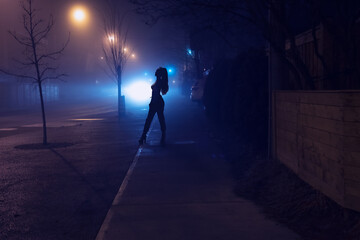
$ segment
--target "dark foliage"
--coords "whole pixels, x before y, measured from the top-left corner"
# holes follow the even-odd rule
[[[272,55],[278,57],[282,66],[278,66],[285,73],[291,73],[292,77],[280,77],[273,80],[277,89],[296,90],[319,90],[360,89],[360,65],[359,48],[360,38],[359,34],[360,1],[356,0],[270,0],[179,0],[175,1],[167,0],[129,0],[136,5],[136,11],[146,17],[148,23],[155,23],[161,19],[173,19],[190,32],[199,32],[206,29],[214,32],[235,51],[244,49],[251,43],[255,43],[253,37],[260,36],[269,43]],[[307,44],[308,51],[303,51],[304,45],[297,40],[297,35],[305,32],[310,31],[312,36],[307,36],[313,44]],[[198,49],[203,57],[210,49]],[[247,35],[245,29],[250,30]],[[317,31],[321,33],[316,37]],[[263,44],[262,40],[257,44]],[[320,26],[321,31],[317,30]],[[313,71],[319,67],[319,70]]]
[[[261,151],[256,151],[250,147],[247,141],[236,135],[230,130],[215,124],[211,128],[212,135],[221,148],[232,165],[232,171],[237,183],[235,189],[235,193],[241,197],[248,199],[260,207],[266,216],[283,224],[295,232],[305,240],[360,240],[360,214],[343,208],[323,194],[310,186],[280,162],[275,160],[269,160],[265,157],[265,153]]]
[[[240,55],[235,59],[219,61],[208,76],[204,94],[204,103],[207,115],[213,124],[212,131],[216,140],[231,163],[235,178],[238,183],[235,190],[238,195],[246,198],[261,206],[266,215],[284,224],[299,234],[303,239],[332,240],[342,239],[346,240],[359,239],[360,233],[360,214],[343,208],[324,195],[303,181],[290,170],[278,161],[266,159],[264,150],[266,146],[268,106],[267,81],[267,66],[266,57],[262,51],[251,50]]]
[[[267,160],[260,158],[256,161],[252,158],[245,157],[241,159],[244,162],[251,162],[250,167],[241,174],[237,174],[238,179],[238,183],[236,191],[238,195],[249,199],[261,206],[266,214],[291,228],[305,239],[330,240],[336,240],[341,239],[345,240],[355,239],[359,239],[359,227],[357,226],[360,220],[360,214],[343,208],[337,204],[320,192],[314,189],[300,179],[291,171],[279,162]]]
[[[208,117],[217,124],[233,130],[236,135],[240,136],[250,145],[255,149],[266,149],[268,109],[267,69],[267,59],[263,51],[255,50],[250,50],[241,54],[235,60],[223,60],[218,62],[208,76],[204,92],[204,103]]]

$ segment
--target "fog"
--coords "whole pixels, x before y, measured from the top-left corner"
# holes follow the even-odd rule
[[[70,34],[70,42],[56,64],[58,71],[68,75],[60,80],[50,80],[45,82],[56,92],[55,97],[49,96],[47,101],[77,100],[89,98],[109,98],[113,97],[115,102],[117,97],[117,86],[114,77],[109,73],[107,65],[104,60],[103,45],[105,36],[101,12],[102,1],[68,1],[33,0],[39,18],[47,20],[51,14],[55,20],[55,24],[46,41],[50,50],[57,49],[63,45]],[[181,29],[176,29],[164,20],[152,26],[146,25],[142,16],[136,14],[133,10],[134,6],[126,1],[122,1],[123,10],[128,13],[126,17],[126,23],[129,27],[128,38],[127,42],[136,55],[135,59],[129,59],[122,74],[122,83],[123,91],[135,81],[152,83],[155,79],[154,72],[160,66],[174,69],[169,80],[170,88],[177,86],[181,78],[177,69],[181,68],[181,61],[185,54],[185,36]],[[13,72],[23,71],[16,60],[22,60],[23,47],[17,43],[8,31],[13,31],[20,35],[26,33],[22,24],[22,17],[23,11],[20,5],[20,1],[8,0],[0,0],[0,68]],[[29,95],[35,95],[26,98],[38,98],[37,87],[29,81],[0,73],[0,84],[7,84],[16,85],[16,88],[26,86],[30,93],[23,93]],[[27,101],[23,103],[19,103],[19,96],[6,96],[2,94],[0,106],[0,110],[36,106],[37,99],[32,105]],[[70,16],[72,8],[79,5],[83,6],[86,10],[86,23],[81,25],[75,24]],[[126,100],[127,104],[139,102],[131,98]]]

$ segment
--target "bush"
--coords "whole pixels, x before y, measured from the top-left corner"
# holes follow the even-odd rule
[[[250,50],[239,55],[235,59],[229,60],[223,60],[218,62],[208,76],[204,91],[204,105],[206,109],[207,116],[216,123],[217,126],[224,128],[231,128],[237,135],[256,149],[262,149],[266,148],[267,136],[268,102],[268,93],[267,60],[264,51],[254,50]]]

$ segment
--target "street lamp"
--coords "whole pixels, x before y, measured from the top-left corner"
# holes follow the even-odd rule
[[[83,22],[85,19],[85,13],[83,9],[76,9],[73,14],[75,21],[79,22]]]
[[[109,34],[108,39],[110,43],[114,43],[115,39],[115,36],[114,35],[110,35]]]
[[[72,7],[70,11],[70,19],[73,24],[78,25],[78,26],[83,25],[87,23],[89,19],[88,18],[88,11],[84,6],[76,5]]]

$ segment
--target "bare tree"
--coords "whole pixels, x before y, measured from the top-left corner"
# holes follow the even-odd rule
[[[48,51],[46,42],[55,24],[52,14],[47,21],[39,17],[39,11],[33,7],[33,0],[21,1],[21,7],[23,11],[22,18],[24,33],[18,33],[15,31],[9,31],[9,34],[14,38],[17,43],[23,47],[23,53],[22,51],[23,58],[15,61],[20,65],[19,69],[21,73],[17,73],[2,69],[0,71],[6,74],[31,81],[38,86],[42,113],[43,131],[43,144],[47,145],[47,136],[46,119],[43,93],[43,83],[48,80],[60,79],[66,75],[57,73],[58,67],[55,63],[63,52],[70,40],[70,33],[67,40],[62,47],[54,51]]]
[[[119,117],[125,114],[124,98],[121,94],[122,75],[125,67],[130,57],[134,57],[134,50],[127,45],[127,41],[129,29],[129,25],[125,21],[127,14],[127,12],[122,11],[122,7],[118,1],[112,0],[106,0],[105,3],[105,7],[102,14],[103,16],[103,27],[106,39],[103,45],[103,50],[104,56],[109,72],[111,76],[114,80],[117,85],[118,89],[118,113]]]
[[[137,7],[137,12],[148,16],[148,23],[154,23],[163,18],[179,18],[191,24],[199,23],[208,28],[212,18],[221,13],[229,19],[239,28],[243,27],[239,23],[243,20],[250,22],[262,32],[263,36],[270,44],[272,49],[281,59],[282,65],[290,71],[294,77],[291,85],[298,89],[315,89],[314,79],[309,68],[300,53],[299,48],[296,43],[296,31],[292,22],[294,18],[290,9],[305,11],[313,22],[308,28],[313,29],[314,53],[325,71],[323,76],[327,82],[327,88],[335,89],[342,88],[358,88],[360,84],[358,80],[360,75],[359,66],[359,37],[357,33],[359,27],[360,11],[360,2],[355,0],[298,0],[294,1],[278,0],[180,0],[176,1],[170,0],[131,0]],[[320,53],[318,40],[315,35],[315,28],[321,24],[326,32],[333,42],[338,56],[334,55],[329,57],[329,53]],[[222,26],[216,21],[216,25],[209,26],[222,36]],[[292,79],[283,78],[284,83],[278,85],[290,85],[285,82]],[[304,21],[306,17],[299,17],[298,21]],[[288,41],[288,49],[285,48],[285,41]],[[339,79],[341,75],[345,77]]]
[[[266,40],[270,42],[274,49],[279,55],[290,71],[292,71],[296,81],[295,85],[305,88],[312,88],[312,80],[302,59],[300,58],[295,44],[290,45],[290,51],[285,51],[285,44],[279,43],[277,36],[281,35],[286,39],[292,39],[291,43],[295,43],[295,37],[292,33],[286,21],[285,12],[280,11],[286,8],[274,8],[273,0],[183,0],[175,1],[169,0],[131,0],[137,7],[137,12],[148,16],[148,24],[155,23],[163,18],[168,18],[179,19],[187,24],[197,25],[197,29],[210,29],[216,33],[234,48],[237,48],[236,44],[231,43],[229,36],[224,30],[229,28],[240,29],[246,24],[250,23],[256,26]],[[268,14],[271,10],[273,18],[279,24],[279,28],[273,28],[272,23],[269,22]],[[281,4],[285,4],[284,0],[278,0],[275,2],[281,2]],[[301,79],[306,79],[305,84],[301,83]]]
[[[360,40],[359,30],[360,26],[360,2],[355,0],[334,0],[330,1],[314,0],[306,0],[310,7],[312,13],[313,29],[313,35],[315,35],[315,26],[320,23],[332,45],[327,45],[333,47],[335,51],[320,53],[318,43],[314,37],[315,52],[318,58],[319,58],[324,70],[324,79],[328,88],[337,89],[360,89],[360,60],[359,56],[360,52],[359,48]],[[328,14],[330,10],[332,14]]]

